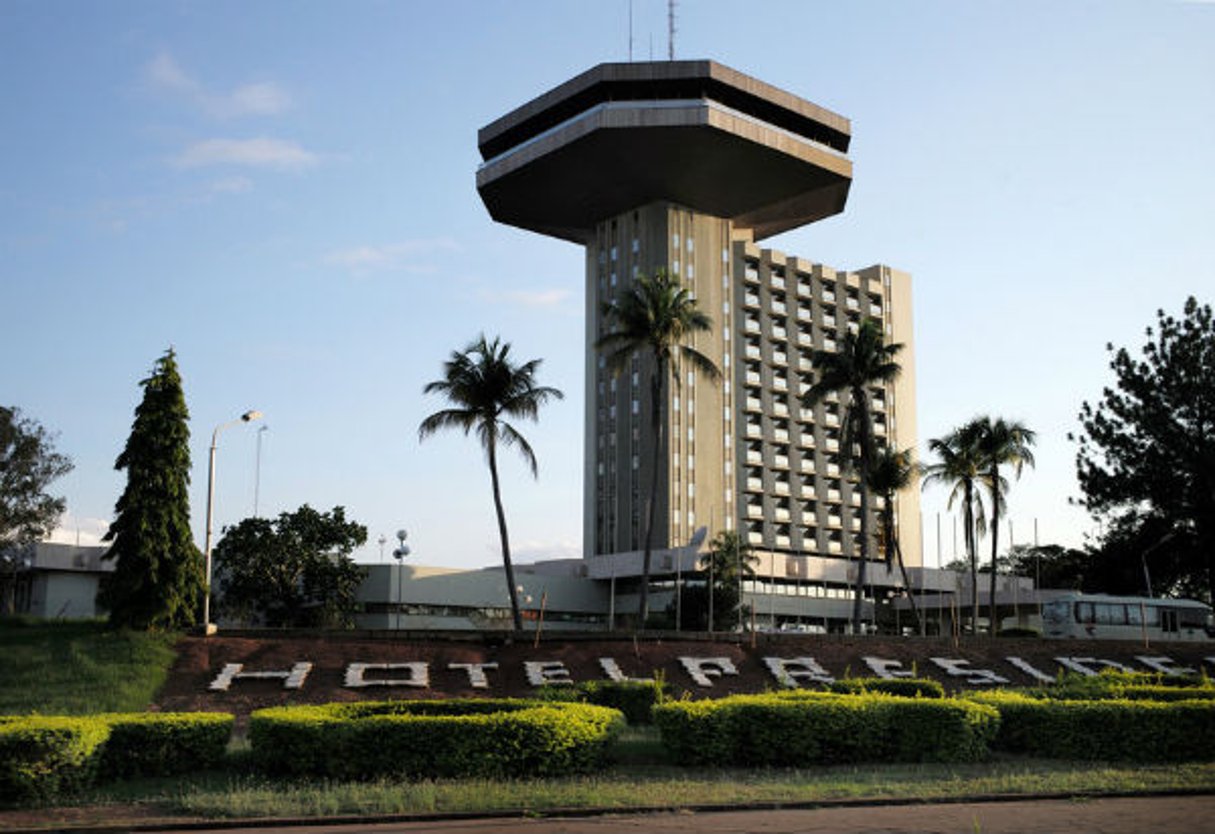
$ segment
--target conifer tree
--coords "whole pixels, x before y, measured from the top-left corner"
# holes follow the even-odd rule
[[[99,601],[110,611],[111,625],[141,629],[175,629],[195,624],[204,587],[203,560],[191,534],[188,491],[190,472],[188,413],[174,351],[170,348],[155,364],[150,376],[141,382],[144,392],[127,442],[114,467],[127,472],[127,486],[115,505],[115,518],[104,540],[112,543],[104,558],[116,561],[116,569],[104,585]]]

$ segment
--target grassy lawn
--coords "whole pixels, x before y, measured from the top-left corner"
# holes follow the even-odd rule
[[[0,620],[0,714],[79,714],[113,711],[143,711],[151,702],[155,693],[165,680],[174,656],[172,647],[177,635],[111,631],[98,622],[33,623],[18,619]]]
[[[587,776],[523,780],[447,780],[347,782],[270,778],[249,768],[247,742],[234,742],[226,769],[167,779],[141,779],[101,785],[74,799],[72,806],[88,806],[95,821],[112,823],[152,816],[214,818],[499,811],[533,813],[575,808],[619,809],[766,803],[811,803],[836,799],[903,798],[926,800],[987,794],[1098,793],[1183,790],[1215,792],[1215,763],[1138,765],[1056,761],[996,755],[989,762],[974,764],[877,765],[790,769],[687,769],[668,762],[655,729],[629,728],[615,748],[613,763],[601,773]],[[0,622],[0,714],[66,714],[143,710],[163,682],[173,658],[173,636],[108,631],[98,623],[29,624],[18,620]],[[0,811],[0,830],[8,823]]]

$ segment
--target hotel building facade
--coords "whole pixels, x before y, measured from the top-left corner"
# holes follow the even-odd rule
[[[834,350],[866,317],[878,320],[887,342],[902,343],[900,379],[871,391],[877,441],[902,450],[916,445],[914,350],[910,275],[884,265],[845,271],[761,246],[763,239],[843,211],[851,179],[849,121],[812,103],[711,61],[600,64],[481,129],[478,190],[494,219],[585,246],[586,343],[584,527],[584,575],[596,579],[637,577],[650,477],[659,478],[654,537],[656,576],[694,569],[696,531],[738,530],[760,558],[751,596],[764,596],[772,625],[783,619],[781,611],[804,613],[808,597],[824,622],[845,620],[859,549],[860,490],[842,441],[845,403],[833,395],[807,409],[800,397],[815,380],[814,350]],[[602,307],[637,279],[662,270],[680,280],[714,322],[711,330],[692,335],[690,344],[715,362],[722,376],[714,382],[681,365],[666,388],[664,448],[653,454],[647,360],[637,356],[623,372],[613,372],[594,345],[607,329]],[[918,486],[897,496],[895,516],[905,561],[913,568],[921,565]],[[873,566],[874,596],[902,583],[882,566]]]

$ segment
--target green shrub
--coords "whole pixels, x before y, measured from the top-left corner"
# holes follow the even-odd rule
[[[252,714],[250,725],[253,761],[270,772],[321,775],[343,778],[367,778],[383,776],[425,776],[429,777],[550,775],[587,771],[603,764],[607,749],[624,723],[620,712],[591,704],[555,703],[509,699],[461,699],[438,701],[363,702],[307,707],[282,707],[260,710]]]
[[[222,762],[235,720],[231,714],[219,713],[131,713],[100,716],[110,725],[110,736],[105,745],[101,768],[102,776],[108,778],[135,776],[161,776],[214,767]]]
[[[1215,700],[1188,700],[1169,702],[1118,700],[1052,700],[1011,692],[985,692],[969,695],[971,700],[993,706],[1000,712],[1001,722],[995,745],[997,749],[1051,758],[1153,762],[1215,759]]]
[[[53,799],[90,783],[96,771],[99,749],[110,733],[108,724],[103,719],[84,717],[34,717],[7,721],[0,725],[0,805],[21,801]]]
[[[846,695],[798,691],[757,696],[736,696],[715,701],[686,701],[663,704],[654,709],[654,717],[669,755],[679,764],[797,766],[876,761],[972,761],[984,757],[999,723],[996,709],[964,701],[931,698],[909,699],[876,694]]]
[[[586,681],[571,685],[546,685],[538,688],[535,698],[542,701],[573,702],[587,703],[619,710],[630,725],[643,725],[652,723],[651,711],[654,705],[664,701],[669,687],[659,679],[648,681],[624,681],[598,680]]]
[[[945,698],[945,688],[936,680],[917,678],[871,678],[848,678],[837,680],[829,685],[829,691],[841,694],[853,694],[880,693],[903,697]]]
[[[1015,690],[1031,697],[1055,700],[1105,700],[1109,699],[1160,701],[1197,700],[1215,700],[1215,689],[1205,677],[1133,672],[1107,669],[1096,675],[1063,674],[1054,685],[1030,687]]]

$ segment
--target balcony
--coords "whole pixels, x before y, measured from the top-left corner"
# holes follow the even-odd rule
[[[754,308],[759,308],[760,304],[759,295],[751,293],[744,293],[744,306]]]
[[[758,519],[762,519],[763,515],[763,508],[761,504],[748,504],[746,510],[748,518]]]
[[[834,453],[839,451],[840,445],[838,440],[833,438],[827,437],[824,443],[826,451],[830,453]]]
[[[832,412],[827,412],[824,416],[824,424],[828,426],[837,427],[840,425],[840,419],[838,413]]]
[[[836,295],[834,291],[828,290],[823,290],[821,297],[823,302],[828,303],[835,303],[836,299]]]
[[[786,287],[785,277],[773,274],[770,277],[770,286],[775,289],[784,290]]]
[[[789,440],[789,432],[785,429],[775,429],[773,433],[773,439],[777,442],[784,444],[787,444]]]
[[[748,359],[761,360],[762,358],[762,349],[757,345],[748,344],[744,350],[745,355]]]
[[[838,350],[838,346],[837,342],[833,339],[824,339],[822,350],[830,352],[834,352]]]
[[[827,498],[829,502],[834,502],[838,503],[841,499],[841,491],[835,488],[829,488],[827,491]]]
[[[778,454],[774,456],[773,463],[773,468],[788,470],[789,468],[789,459],[786,455]]]
[[[812,432],[807,432],[800,433],[799,444],[802,448],[809,449],[815,449],[815,438]]]
[[[746,425],[746,436],[750,438],[762,438],[762,424],[748,422]]]
[[[745,482],[747,491],[763,493],[763,483],[762,478],[754,477],[748,477]]]
[[[760,374],[753,371],[748,371],[745,375],[745,380],[748,385],[758,386],[762,384]]]
[[[812,311],[808,308],[798,306],[797,317],[799,320],[808,322],[812,321]]]
[[[775,376],[773,379],[772,387],[778,391],[788,391],[788,382],[785,377]]]
[[[799,281],[797,285],[797,294],[806,297],[812,297],[812,286],[807,282]]]
[[[875,304],[871,303],[869,307],[869,314],[874,317],[880,318],[882,316],[883,312],[882,308],[880,304]]]
[[[773,301],[770,308],[772,313],[784,316],[787,315],[787,305],[783,302]]]
[[[762,533],[752,531],[747,533],[747,540],[750,545],[763,545],[763,538]]]
[[[762,404],[760,399],[748,396],[744,402],[744,406],[745,410],[755,412],[762,412]]]
[[[788,365],[788,357],[786,353],[780,352],[774,352],[772,358],[772,364],[784,367]]]
[[[815,474],[815,465],[813,459],[808,457],[802,459],[800,466],[800,471],[807,474]]]
[[[801,491],[801,497],[807,499],[815,499],[817,496],[813,484],[802,484]]]
[[[843,522],[842,517],[836,514],[829,514],[827,517],[827,527],[834,529],[842,529]]]
[[[831,539],[828,543],[828,552],[832,554],[842,554],[842,546],[840,542]]]
[[[781,535],[779,534],[775,536],[775,543],[778,548],[789,548],[791,545],[790,537],[787,535]]]
[[[782,341],[787,341],[788,333],[785,327],[777,325],[773,325],[771,332],[771,337],[775,340]]]
[[[833,314],[823,315],[822,326],[834,328],[838,325],[837,317]]]
[[[746,281],[757,283],[759,282],[759,277],[758,270],[752,266],[748,266],[745,270],[744,277]]]
[[[748,450],[746,454],[746,461],[748,464],[759,465],[763,465],[763,457],[761,451]]]
[[[832,463],[828,463],[826,467],[828,477],[838,477],[840,474],[840,468],[838,464]]]
[[[788,481],[776,480],[773,485],[773,490],[775,494],[782,495],[790,495],[790,485]]]
[[[790,521],[790,512],[788,508],[776,507],[774,510],[774,518],[776,521],[786,523]]]
[[[804,346],[811,347],[813,346],[813,340],[811,334],[808,332],[799,330],[797,337],[797,343]]]
[[[789,410],[785,403],[778,401],[774,401],[772,411],[773,415],[783,418],[789,418]]]
[[[744,331],[751,333],[759,333],[761,328],[758,320],[748,318],[744,320]]]
[[[850,296],[846,300],[846,305],[848,309],[855,310],[860,310],[860,303],[858,299],[854,297]]]

